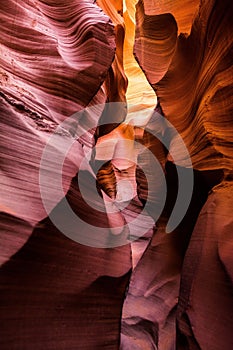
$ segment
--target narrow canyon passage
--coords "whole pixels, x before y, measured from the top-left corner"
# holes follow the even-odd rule
[[[233,133],[232,113],[233,109],[233,36],[233,4],[231,0],[186,0],[182,2],[166,0],[6,0],[0,4],[1,22],[0,47],[0,131],[1,176],[0,231],[0,347],[4,350],[99,350],[227,350],[233,348],[233,254],[232,185],[233,153],[232,149]]]

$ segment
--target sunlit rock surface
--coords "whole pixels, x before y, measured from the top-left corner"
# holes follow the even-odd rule
[[[165,116],[172,123],[182,136],[189,150],[195,168],[200,169],[232,168],[232,149],[229,145],[233,138],[232,129],[232,77],[233,73],[232,60],[232,48],[233,44],[231,15],[233,10],[232,1],[201,1],[198,13],[195,17],[189,36],[182,32],[177,39],[172,41],[167,33],[169,28],[168,24],[165,30],[161,31],[161,26],[155,26],[159,22],[163,23],[162,15],[156,16],[153,10],[153,15],[144,15],[143,2],[139,2],[138,6],[137,35],[135,45],[135,53],[149,81],[156,91]],[[148,51],[149,47],[151,54],[151,65],[148,66]],[[170,63],[164,66],[169,52],[170,54]],[[160,80],[158,75],[163,73],[164,77]],[[168,15],[164,15],[164,20],[169,19]],[[148,35],[153,30],[153,36]],[[145,1],[146,5],[151,1]]]
[[[155,90],[165,117],[173,124],[182,136],[189,151],[195,169],[209,170],[198,175],[197,188],[194,187],[194,208],[191,201],[190,209],[192,213],[205,202],[205,198],[201,199],[199,191],[206,197],[209,190],[225,176],[228,182],[223,181],[208,197],[206,204],[201,211],[192,234],[181,272],[181,287],[175,290],[179,299],[178,312],[176,316],[178,328],[175,337],[175,323],[172,330],[166,331],[166,327],[171,324],[171,314],[165,317],[167,324],[157,320],[165,313],[166,307],[159,311],[161,299],[157,308],[158,316],[148,314],[151,306],[138,313],[139,318],[129,313],[138,299],[147,296],[145,272],[140,276],[145,282],[136,300],[132,299],[138,291],[132,284],[125,307],[126,316],[130,315],[124,336],[125,346],[129,348],[132,343],[136,350],[140,348],[179,349],[214,349],[231,348],[233,340],[231,319],[232,315],[232,269],[229,271],[229,261],[233,262],[230,256],[232,221],[229,214],[232,172],[232,111],[233,107],[232,90],[233,71],[232,66],[232,20],[233,7],[231,1],[201,1],[195,16],[195,2],[190,3],[185,12],[185,7],[176,8],[176,2],[167,7],[169,3],[158,2],[153,6],[153,2],[144,0],[137,5],[137,26],[135,46],[135,54],[149,81]],[[162,31],[162,25],[155,27],[162,19],[167,20],[171,16],[165,12],[171,13],[178,26],[178,40],[163,40],[163,36],[169,39],[169,25]],[[150,327],[139,327],[143,319],[147,322],[153,318],[157,325],[156,336],[148,343],[148,339],[154,331],[150,331]],[[152,249],[148,249],[141,261],[141,271],[149,271],[142,262],[151,256]],[[190,228],[189,235],[192,231],[190,219],[180,228],[182,233]],[[158,268],[154,270],[155,282],[151,284],[156,286],[159,270],[159,265],[166,266],[159,261]],[[176,154],[176,140],[171,140],[169,152],[173,149]],[[156,300],[162,288],[154,292],[153,296]],[[169,344],[169,334],[174,335],[173,342]],[[155,253],[152,261],[156,261],[157,254]],[[136,270],[133,282],[137,281]],[[140,271],[140,262],[136,268]],[[180,242],[185,242],[183,236]],[[146,305],[142,301],[139,305]],[[187,22],[183,24],[186,16]],[[148,333],[145,338],[146,328]],[[150,61],[148,57],[151,51]]]
[[[1,116],[1,187],[0,286],[1,349],[52,349],[193,350],[227,350],[233,348],[232,305],[233,262],[232,257],[232,111],[233,107],[232,86],[233,75],[232,64],[233,53],[232,26],[233,6],[230,0],[204,1],[139,0],[112,1],[68,0],[29,0],[25,1],[7,0],[0,4],[1,18],[0,52]],[[175,127],[187,146],[194,169],[194,186],[190,206],[176,229],[167,235],[167,225],[179,192],[179,170],[187,179],[192,169],[169,122]],[[79,217],[85,225],[77,224],[74,217]],[[167,193],[162,202],[164,185]]]

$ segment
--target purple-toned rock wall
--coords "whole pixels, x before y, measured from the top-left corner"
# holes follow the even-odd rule
[[[0,231],[0,347],[4,350],[96,350],[100,349],[145,350],[229,350],[233,348],[233,235],[232,204],[233,78],[233,5],[231,0],[185,0],[181,3],[176,0],[96,0],[5,0],[0,3],[1,22],[0,43],[0,158]]]

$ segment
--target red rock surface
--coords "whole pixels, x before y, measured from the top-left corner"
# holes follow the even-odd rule
[[[156,91],[165,116],[175,127],[182,136],[189,150],[194,167],[198,169],[232,169],[232,150],[229,146],[232,141],[232,78],[233,74],[232,61],[232,24],[231,17],[233,9],[232,1],[201,1],[189,35],[182,32],[174,41],[175,29],[174,25],[176,18],[169,15],[153,15],[143,15],[143,1],[139,2],[137,9],[138,14],[137,31],[135,46],[135,53],[149,81]],[[150,50],[150,63],[148,67],[149,61],[144,61],[144,57],[148,57],[148,50]],[[163,21],[167,21],[166,27],[162,31],[162,25]],[[144,1],[146,9],[151,2]],[[190,12],[190,6],[186,7]],[[177,14],[179,19],[181,14]],[[153,35],[148,34],[153,31]]]
[[[0,293],[1,349],[46,350],[82,349],[163,350],[227,350],[233,348],[233,319],[232,196],[232,122],[233,100],[232,90],[233,70],[232,66],[233,50],[232,23],[233,9],[232,0],[203,0],[199,1],[143,0],[110,1],[104,0],[5,0],[0,3],[1,23],[0,45],[1,127],[0,152],[1,156],[0,257]],[[183,139],[191,157],[194,171],[194,187],[190,205],[183,219],[172,233],[166,235],[166,226],[173,209],[179,189],[177,168],[187,178],[192,170],[187,168],[187,153],[183,152],[167,121],[173,124]],[[167,190],[166,200],[158,219],[164,183]],[[72,213],[84,221],[85,225],[77,225]],[[72,211],[65,212],[67,202]],[[159,103],[153,115],[157,99]],[[105,102],[119,103],[113,106]],[[61,227],[67,227],[65,235]],[[152,160],[157,158],[158,166]]]

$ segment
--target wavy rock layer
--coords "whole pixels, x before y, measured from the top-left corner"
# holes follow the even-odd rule
[[[165,45],[163,34],[166,38],[167,29],[162,31],[161,26],[156,29],[155,23],[160,20],[161,16],[148,16],[143,14],[143,2],[138,5],[137,33],[135,52],[148,79],[156,91],[166,118],[171,122],[182,136],[188,148],[195,168],[200,169],[215,169],[219,168],[232,169],[232,150],[230,146],[232,139],[232,120],[231,116],[233,107],[232,92],[232,79],[233,75],[232,60],[232,23],[231,18],[233,10],[232,1],[203,1],[196,16],[189,36],[181,34],[173,44],[169,39]],[[161,66],[165,62],[169,51],[171,62],[167,67],[163,66],[164,79],[159,80],[159,74],[162,75]],[[147,55],[149,44],[151,48],[151,63],[150,67],[143,57]],[[145,1],[145,9],[150,2]],[[160,41],[162,49],[158,50]],[[151,31],[154,36],[149,36]]]
[[[182,1],[182,5],[177,1],[168,0],[164,1],[150,0],[152,1],[144,1],[145,14],[151,16],[155,15],[159,15],[169,13],[173,15],[177,22],[178,28],[179,33],[185,33],[189,34],[192,26],[192,23],[197,13],[200,1],[198,0],[191,1],[187,0]]]
[[[0,4],[1,20],[1,127],[1,242],[0,292],[1,296],[1,349],[95,349],[99,348],[115,349],[119,347],[121,311],[131,263],[129,246],[108,249],[87,247],[78,243],[81,237],[89,237],[93,245],[105,246],[107,240],[115,239],[111,233],[104,201],[96,192],[90,191],[90,183],[97,182],[90,164],[84,163],[83,187],[92,207],[82,200],[76,174],[84,158],[94,144],[96,128],[110,94],[119,94],[120,100],[124,100],[125,79],[119,90],[116,85],[115,92],[106,88],[111,74],[111,82],[115,83],[118,75],[121,82],[122,72],[115,62],[110,70],[114,58],[120,62],[120,56],[115,54],[115,36],[123,41],[123,33],[115,35],[114,27],[109,18],[91,1],[20,1],[8,0]],[[89,228],[79,230],[64,213],[64,205],[67,201],[73,211],[91,226],[105,228],[105,234],[92,236]],[[76,238],[70,239],[60,232],[50,219],[48,213],[71,229]],[[118,118],[118,125],[125,117],[121,114]]]
[[[2,25],[0,42],[1,64],[1,125],[2,137],[0,143],[1,161],[1,254],[0,258],[2,349],[103,349],[216,350],[233,348],[232,331],[232,222],[230,209],[232,205],[232,76],[232,23],[233,7],[230,0],[193,1],[185,0],[181,6],[179,1],[139,1],[136,13],[137,27],[134,35],[136,0],[114,1],[64,0],[6,0],[0,7]],[[156,112],[152,114],[157,100],[154,89],[159,99],[160,117],[164,115],[175,127],[183,138],[191,156],[194,167],[194,191],[188,211],[175,231],[166,236],[166,227],[179,191],[176,168],[181,169],[186,160],[164,118],[161,123],[156,123]],[[157,208],[160,204],[164,180],[167,187],[167,196],[161,215],[157,218]],[[190,169],[182,168],[183,174],[188,176]],[[71,213],[82,219],[77,224]],[[169,141],[166,148],[161,144],[165,139]],[[116,103],[114,109],[105,101]],[[158,166],[154,166],[153,156],[158,160]],[[137,63],[133,56],[133,41]],[[129,124],[121,124],[125,118]],[[71,211],[65,211],[67,203]]]
[[[233,340],[231,331],[232,305],[232,258],[229,254],[232,244],[232,220],[229,212],[232,174],[232,110],[233,106],[232,93],[232,20],[233,7],[231,1],[202,1],[196,16],[192,16],[189,8],[175,9],[179,2],[173,2],[168,8],[169,2],[152,2],[144,0],[137,5],[137,26],[135,46],[136,57],[148,80],[155,90],[165,116],[176,128],[182,136],[188,148],[194,167],[202,172],[195,172],[195,184],[191,204],[183,222],[171,236],[169,243],[161,242],[159,232],[164,231],[162,218],[157,222],[158,230],[134,271],[123,311],[122,340],[122,349],[176,349],[200,350],[230,348]],[[191,35],[181,34],[175,41],[169,33],[168,26],[162,30],[162,24],[171,16],[165,13],[170,12],[175,16],[170,18],[177,21],[179,31],[185,31]],[[181,249],[180,253],[181,265],[177,265],[179,260],[178,256],[169,264],[174,252],[178,255],[178,250],[172,239],[173,234],[177,235],[175,239]],[[171,184],[168,194],[176,187],[171,169],[166,167],[166,172]],[[175,139],[171,141],[169,151],[179,152]],[[208,191],[219,182],[221,183],[208,197]],[[223,169],[228,182],[222,181]],[[172,204],[173,199],[168,197],[168,205]],[[178,332],[175,331],[176,319],[178,323]],[[179,289],[179,279],[181,274],[181,285]],[[152,263],[157,262],[156,266],[152,267]],[[170,33],[175,33],[175,27]],[[205,206],[201,208],[207,198]],[[195,19],[192,25],[191,18]],[[156,27],[160,20],[161,25]]]
[[[144,10],[143,3],[139,2],[137,6],[137,25],[135,45],[135,50],[139,63],[143,68],[149,78],[150,83],[154,83],[162,79],[170,64],[174,53],[177,37],[177,25],[174,18],[170,13],[153,16],[146,15]],[[156,66],[156,70],[152,63],[151,58]]]
[[[66,117],[78,111],[82,107],[86,107],[97,92],[107,74],[107,70],[113,60],[115,46],[113,28],[109,20],[97,6],[93,5],[91,1],[78,1],[70,0],[65,2],[61,1],[21,1],[7,0],[0,8],[2,21],[1,40],[1,62],[3,79],[2,86],[4,92],[22,100],[30,109],[57,121],[62,121]]]

